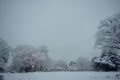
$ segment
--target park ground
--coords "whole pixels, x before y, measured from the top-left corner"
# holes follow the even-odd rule
[[[80,71],[82,72],[41,72],[27,73],[18,73],[12,74],[14,73],[9,73],[9,76],[8,73],[0,73],[0,75],[4,75],[4,79],[2,80],[118,80],[118,77],[116,77],[116,74],[120,74],[120,72],[84,72]]]

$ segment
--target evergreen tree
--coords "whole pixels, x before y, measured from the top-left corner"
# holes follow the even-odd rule
[[[92,60],[92,64],[93,62],[92,66],[97,69],[101,69],[107,71],[117,71],[119,69],[120,61],[119,55],[116,53],[115,53],[113,49],[108,49],[110,50],[103,50],[102,55],[101,53],[101,57],[94,57]]]

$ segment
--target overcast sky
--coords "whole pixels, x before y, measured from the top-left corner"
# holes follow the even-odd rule
[[[99,56],[101,51],[97,49],[93,49],[93,48],[95,41],[95,37],[96,32],[101,20],[105,19],[105,18],[117,13],[120,12],[120,0],[0,0],[0,38],[4,39],[13,49],[19,44],[25,44],[30,45],[35,47],[39,47],[39,45],[46,45],[49,51],[48,55],[53,59],[56,60],[62,59],[68,62],[72,61],[71,60],[75,61],[78,57],[86,57],[90,59],[90,60],[95,56]]]

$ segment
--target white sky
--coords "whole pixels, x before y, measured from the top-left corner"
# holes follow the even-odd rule
[[[10,46],[11,44],[12,48],[14,48],[19,44],[25,44],[30,45],[35,47],[39,47],[39,45],[46,45],[49,51],[48,55],[53,59],[56,60],[62,59],[68,62],[72,60],[74,60],[74,61],[79,57],[86,57],[90,59],[91,59],[95,56],[99,56],[101,51],[97,49],[93,49],[94,43],[95,43],[95,39],[94,35],[96,34],[97,28],[99,25],[101,20],[105,19],[105,18],[117,13],[120,12],[120,0],[0,0],[0,37],[6,41],[7,41]]]

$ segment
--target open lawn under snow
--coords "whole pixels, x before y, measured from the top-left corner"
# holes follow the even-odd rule
[[[38,72],[36,73],[17,73],[13,74],[11,73],[10,72],[9,77],[7,73],[0,73],[0,75],[4,75],[4,80],[118,80],[118,77],[117,79],[116,74],[120,74],[120,72]],[[109,78],[106,78],[107,77]]]

